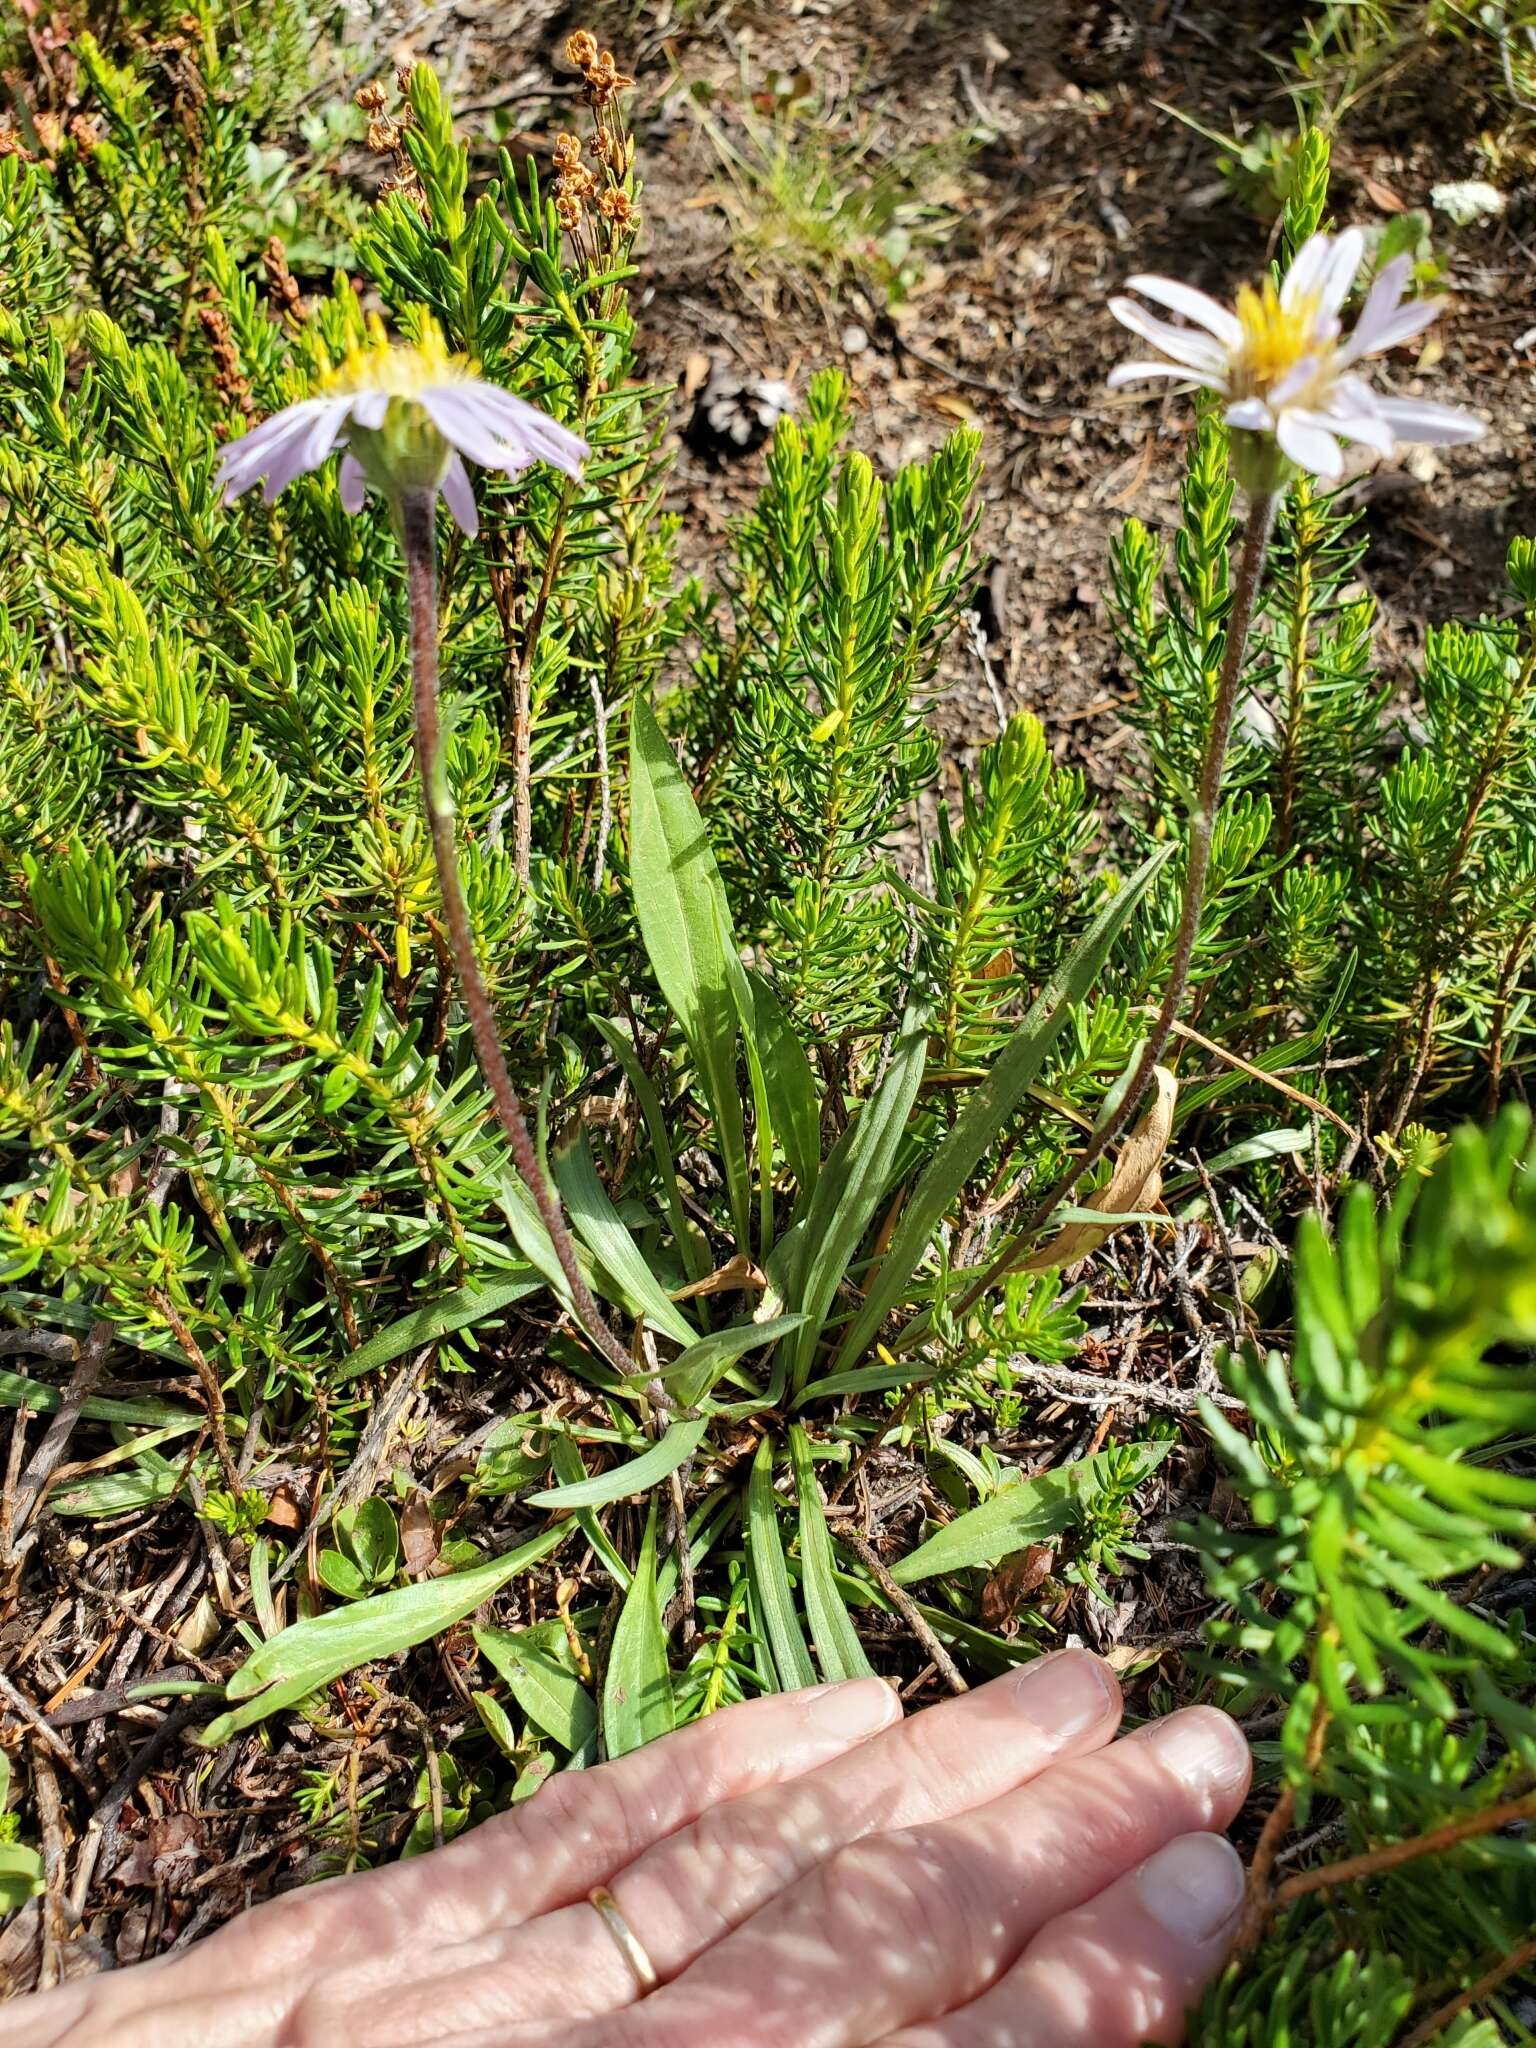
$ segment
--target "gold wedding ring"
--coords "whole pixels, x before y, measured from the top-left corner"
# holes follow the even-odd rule
[[[611,1892],[603,1885],[592,1887],[587,1896],[620,1951],[634,1978],[640,1996],[645,1996],[659,1985],[659,1977],[645,1949],[626,1921]]]

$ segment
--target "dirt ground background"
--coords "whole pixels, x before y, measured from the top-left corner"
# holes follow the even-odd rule
[[[1263,268],[1272,231],[1218,172],[1219,148],[1186,122],[1226,135],[1294,126],[1292,55],[1310,11],[1303,6],[1170,0],[1061,6],[991,0],[900,7],[878,0],[806,0],[783,8],[644,6],[629,17],[491,0],[460,0],[358,26],[360,55],[430,57],[448,82],[468,126],[504,132],[514,154],[546,153],[567,105],[549,92],[566,34],[589,25],[637,78],[632,110],[646,197],[637,308],[647,374],[679,389],[676,424],[685,429],[703,357],[722,371],[787,381],[798,393],[816,367],[839,364],[853,385],[857,441],[883,469],[930,449],[959,421],[985,431],[984,583],[971,659],[952,670],[938,715],[958,753],[996,731],[999,707],[1035,709],[1057,744],[1105,787],[1130,736],[1115,712],[1125,693],[1104,603],[1107,544],[1125,514],[1168,525],[1193,412],[1188,397],[1108,392],[1105,377],[1128,343],[1105,304],[1129,272],[1163,269],[1220,294]],[[1387,657],[1405,672],[1427,622],[1501,607],[1506,540],[1536,523],[1536,262],[1536,190],[1517,179],[1498,220],[1460,231],[1433,220],[1455,298],[1430,342],[1436,397],[1472,406],[1489,423],[1475,448],[1413,452],[1357,482],[1369,505],[1366,573],[1381,602]],[[822,115],[798,122],[799,147],[841,167],[857,146],[868,152],[840,183],[909,164],[914,192],[947,207],[940,241],[917,252],[915,285],[894,303],[876,279],[755,257],[733,232],[722,159],[700,116],[731,142],[771,125],[774,93],[801,91]],[[1428,212],[1433,185],[1488,174],[1476,140],[1497,121],[1487,55],[1444,45],[1396,60],[1336,125],[1333,193],[1335,219],[1378,225],[1403,208]],[[684,556],[705,559],[761,481],[761,454],[720,467],[680,444],[671,500],[685,518]],[[1414,390],[1411,363],[1395,372],[1400,389]]]

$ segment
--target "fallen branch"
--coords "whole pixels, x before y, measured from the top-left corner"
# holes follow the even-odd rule
[[[897,1584],[875,1550],[864,1538],[852,1531],[840,1531],[837,1540],[863,1564],[918,1640],[952,1694],[958,1695],[969,1691],[967,1683],[947,1651],[908,1593]]]

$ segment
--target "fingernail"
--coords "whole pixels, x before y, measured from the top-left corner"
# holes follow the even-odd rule
[[[1245,1877],[1242,1862],[1232,1845],[1222,1836],[1199,1834],[1177,1839],[1146,1862],[1137,1873],[1138,1890],[1146,1910],[1167,1931],[1186,1940],[1201,1943],[1210,1942],[1223,1932],[1238,1914],[1244,1897]]]
[[[1234,1722],[1225,1714],[1211,1707],[1191,1707],[1136,1732],[1135,1739],[1152,1747],[1161,1762],[1193,1789],[1212,1794],[1232,1792],[1246,1785],[1249,1768],[1248,1745]]]
[[[807,1695],[809,1710],[817,1726],[836,1738],[850,1739],[873,1733],[891,1723],[898,1717],[894,1709],[897,1702],[892,1688],[882,1680],[871,1678],[843,1682]]]
[[[1013,1680],[1021,1709],[1055,1741],[1061,1744],[1102,1724],[1113,1714],[1118,1718],[1120,1696],[1107,1670],[1093,1654],[1076,1649],[1057,1652],[1016,1672]]]

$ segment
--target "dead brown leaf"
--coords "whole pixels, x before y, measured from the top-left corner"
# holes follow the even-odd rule
[[[701,1280],[675,1291],[670,1298],[677,1301],[729,1291],[760,1290],[767,1285],[766,1275],[743,1254],[737,1254],[723,1266]]]
[[[402,1507],[400,1515],[400,1536],[402,1551],[408,1573],[414,1578],[424,1577],[432,1571],[441,1549],[441,1531],[432,1511],[429,1497],[418,1489],[412,1491]]]
[[[1019,1608],[1039,1587],[1054,1568],[1056,1550],[1049,1544],[1035,1544],[1004,1558],[989,1577],[981,1595],[980,1616],[983,1627],[1003,1631],[1012,1622]]]
[[[1161,1196],[1161,1169],[1171,1132],[1177,1089],[1176,1077],[1162,1065],[1155,1069],[1156,1095],[1152,1106],[1124,1140],[1109,1182],[1091,1196],[1091,1206],[1100,1213],[1114,1214],[1151,1210]],[[1101,1245],[1116,1226],[1112,1224],[1071,1223],[1025,1261],[1025,1270],[1040,1271],[1073,1265]]]
[[[166,1884],[172,1891],[191,1874],[195,1865],[202,1860],[205,1844],[200,1822],[187,1813],[171,1813],[151,1821],[112,1874],[121,1885]]]
[[[294,1488],[289,1482],[283,1481],[269,1498],[264,1519],[268,1525],[285,1530],[296,1531],[304,1526],[305,1517]]]

